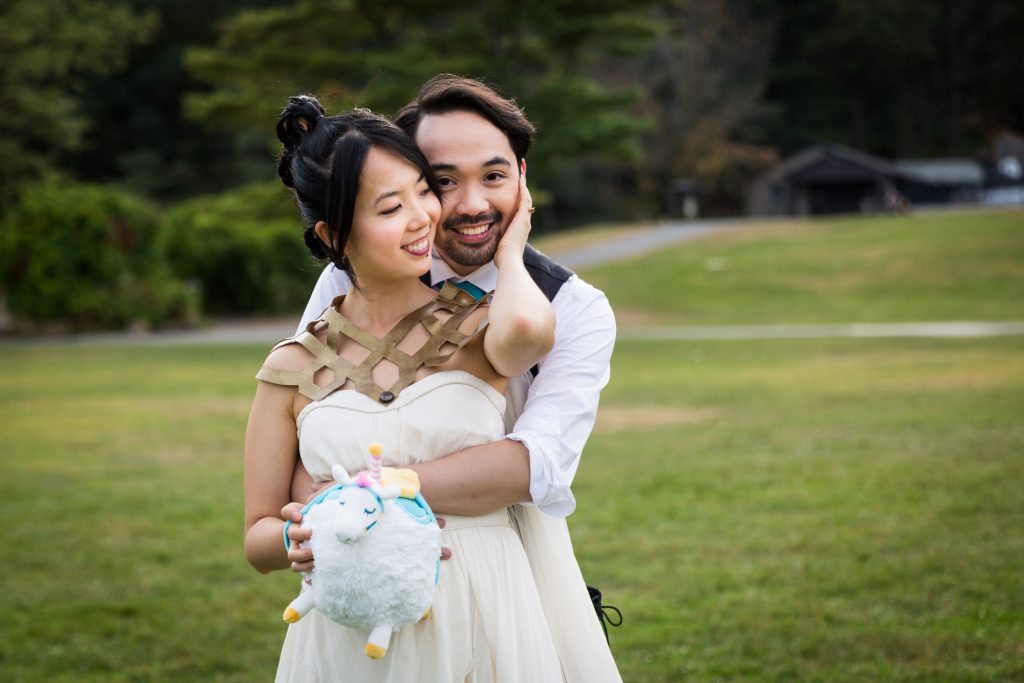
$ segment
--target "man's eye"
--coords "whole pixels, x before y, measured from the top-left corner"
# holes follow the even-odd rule
[[[485,176],[485,180],[489,182],[493,182],[498,181],[504,179],[504,175],[500,173],[490,173]]]
[[[446,188],[450,187],[454,185],[454,181],[449,178],[444,177],[436,179],[438,184],[441,188]]]

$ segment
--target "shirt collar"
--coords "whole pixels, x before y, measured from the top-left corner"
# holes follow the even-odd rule
[[[432,262],[430,272],[432,285],[436,285],[441,282],[453,278],[458,281],[466,281],[470,282],[486,292],[492,292],[496,287],[498,276],[498,270],[492,260],[465,276],[458,275],[443,259],[434,258]]]

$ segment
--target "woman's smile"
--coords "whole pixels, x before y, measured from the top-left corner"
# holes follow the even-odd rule
[[[425,236],[420,239],[412,243],[401,246],[401,249],[415,256],[423,256],[429,253],[430,245],[429,236]]]

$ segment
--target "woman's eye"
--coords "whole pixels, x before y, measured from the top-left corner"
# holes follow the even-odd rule
[[[421,198],[426,196],[432,192],[430,188],[428,187],[427,187],[422,190],[421,190],[420,194]]]
[[[401,204],[395,206],[388,209],[382,211],[380,215],[385,215],[387,216],[395,214],[401,208]]]

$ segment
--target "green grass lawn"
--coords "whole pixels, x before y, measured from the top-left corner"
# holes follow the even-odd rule
[[[1024,385],[1024,337],[969,340],[836,340],[618,343],[599,421],[575,481],[578,509],[569,521],[584,574],[626,617],[612,634],[613,648],[626,681],[1024,681]],[[292,574],[258,575],[242,558],[242,432],[264,347],[102,348],[69,345],[0,348],[0,509],[7,560],[0,567],[0,681],[258,681],[271,679],[284,632],[280,614],[297,587]],[[682,322],[845,322],[862,305],[862,320],[1018,318],[1022,281],[1020,213],[823,223],[759,230],[681,247],[620,268],[629,281],[665,274],[686,293],[684,311],[666,297],[638,298],[646,315]],[[869,296],[865,264],[900,262],[882,244],[891,237],[893,254],[919,254],[876,295]],[[849,269],[823,278],[814,275],[814,263],[831,252]],[[960,246],[943,250],[918,235],[929,231]],[[973,238],[950,227],[955,221],[974,222]],[[633,296],[625,285],[611,294],[620,307]],[[785,286],[767,287],[776,272],[788,273]],[[595,281],[620,267],[587,273]],[[724,260],[709,271],[701,266],[711,257]]]
[[[586,270],[585,279],[605,290],[624,324],[715,324],[880,322],[942,320],[1024,320],[1024,210],[987,213],[855,218],[760,224],[667,249],[633,260]]]

